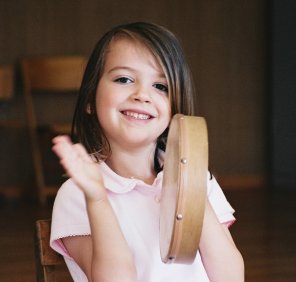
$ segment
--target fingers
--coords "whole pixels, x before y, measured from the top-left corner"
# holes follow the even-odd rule
[[[79,143],[75,144],[74,143],[73,147],[76,151],[81,159],[87,162],[93,162],[93,161],[86,150],[84,146]]]
[[[73,144],[68,136],[58,136],[53,139],[53,145],[52,149],[57,155],[60,159],[60,162],[67,174],[78,186],[85,194],[89,198],[93,198],[97,199],[102,197],[105,193],[103,180],[97,165],[92,159],[89,155],[85,148],[80,144]]]
[[[80,144],[73,144],[68,136],[58,136],[53,139],[53,145],[52,149],[60,159],[61,163],[64,167],[64,168],[68,168],[72,164],[71,163],[79,161],[86,162],[90,163],[93,160],[91,158],[84,147]]]
[[[66,135],[59,135],[61,136],[57,136],[52,139],[53,144],[56,144],[62,142],[68,142],[72,144],[70,137]]]
[[[53,145],[52,149],[57,155],[60,159],[65,159],[73,154],[73,144],[68,136],[58,136],[53,139]]]
[[[85,148],[80,144],[79,143],[75,144],[74,145],[68,136],[58,136],[54,138],[53,137],[52,143],[53,141],[53,151],[58,154],[59,157],[67,157],[67,155],[71,153],[77,155],[78,155],[83,158],[83,160],[87,161],[91,160],[88,153]]]

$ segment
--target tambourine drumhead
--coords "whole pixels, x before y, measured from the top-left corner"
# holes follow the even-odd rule
[[[206,192],[208,164],[208,143],[206,123],[203,117],[187,116],[177,114],[172,119],[169,131],[164,164],[164,175],[160,208],[160,251],[162,261],[166,263],[180,263],[189,264],[193,262],[197,252],[201,233],[203,220]]]

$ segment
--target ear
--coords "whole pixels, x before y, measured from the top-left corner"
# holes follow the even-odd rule
[[[91,108],[89,102],[86,107],[86,112],[87,114],[91,114]]]

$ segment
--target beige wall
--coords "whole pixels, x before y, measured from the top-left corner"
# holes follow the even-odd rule
[[[0,64],[14,64],[16,71],[19,57],[37,55],[89,54],[99,36],[107,29],[115,24],[127,21],[148,20],[167,26],[181,39],[190,64],[198,92],[197,101],[201,115],[205,116],[208,122],[210,149],[210,167],[225,186],[235,186],[258,185],[265,176],[265,130],[265,103],[266,89],[265,66],[266,14],[265,1],[224,0],[200,0],[124,1],[110,0],[68,1],[12,0],[8,1],[0,1]],[[31,176],[29,154],[23,152],[28,150],[24,133],[0,128],[1,159],[0,164],[0,185],[15,185],[30,182]],[[23,120],[23,107],[21,97],[21,84],[17,75],[15,98],[10,102],[0,102],[0,120],[14,118]],[[20,152],[11,159],[13,152]]]

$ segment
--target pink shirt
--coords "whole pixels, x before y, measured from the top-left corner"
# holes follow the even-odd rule
[[[134,179],[124,178],[116,174],[104,163],[100,163],[98,166],[102,173],[110,202],[118,219],[124,235],[133,254],[139,282],[174,282],[209,281],[201,260],[199,252],[193,264],[189,265],[173,264],[165,264],[161,261],[159,247],[159,210],[163,172],[158,174],[153,184],[149,185],[140,180]],[[50,244],[53,249],[63,255],[66,263],[74,281],[87,281],[85,274],[70,256],[62,243],[61,238],[79,235],[89,235],[91,234],[84,196],[80,190],[70,178],[63,184],[58,193],[55,200],[52,217],[52,224]],[[228,224],[232,223],[235,219],[233,215],[234,211],[226,199],[220,187],[214,178],[208,180],[208,198],[220,222]]]

